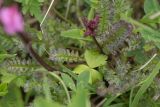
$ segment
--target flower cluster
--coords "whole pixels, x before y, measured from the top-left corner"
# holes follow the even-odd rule
[[[3,26],[6,33],[10,35],[13,35],[19,32],[23,32],[24,28],[24,23],[23,18],[21,14],[18,10],[18,7],[14,5],[15,6],[5,7],[0,7],[0,21]],[[0,1],[0,6],[1,6],[3,1],[1,0]]]
[[[99,16],[97,16],[94,18],[95,19],[89,20],[85,18],[83,21],[84,24],[86,28],[85,32],[85,36],[95,36],[96,34],[95,30],[97,29],[99,22]]]

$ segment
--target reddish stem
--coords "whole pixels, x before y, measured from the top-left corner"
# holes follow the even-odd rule
[[[26,33],[17,33],[19,34],[19,38],[21,39],[25,46],[26,46],[27,50],[32,57],[33,58],[41,65],[46,69],[49,71],[58,71],[56,69],[46,63],[43,59],[43,58],[38,55],[35,51],[32,46],[32,41],[28,34]]]

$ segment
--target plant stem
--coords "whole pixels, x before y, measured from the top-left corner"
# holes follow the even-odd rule
[[[26,33],[18,33],[19,35],[18,34],[19,37],[22,41],[27,49],[27,50],[32,57],[41,65],[46,69],[49,71],[56,71],[56,69],[46,63],[43,59],[43,58],[38,55],[35,51],[32,46],[32,41],[28,34]]]
[[[81,18],[80,15],[79,2],[81,1],[77,0],[76,1],[76,13],[78,14],[76,14],[79,21],[82,27],[85,27]]]
[[[54,7],[53,10],[57,16],[66,22],[70,24],[74,24],[69,20],[68,20],[61,15]]]
[[[54,0],[52,0],[49,7],[47,11],[40,24],[40,27],[43,35],[43,29],[41,27],[47,16],[54,2]]]
[[[107,98],[104,98],[101,102],[100,100],[100,104],[99,102],[96,107],[100,107],[106,102]]]
[[[65,91],[67,96],[68,102],[69,104],[71,101],[71,99],[69,93],[65,84],[61,78],[57,75],[54,73],[48,73],[57,79],[59,80],[59,81],[62,85]]]
[[[100,52],[100,53],[105,54],[102,49],[102,48],[96,39],[95,36],[92,36],[92,37],[94,41],[97,46],[97,47]]]
[[[67,19],[69,13],[71,1],[72,0],[68,0],[66,13],[65,14],[65,19]]]

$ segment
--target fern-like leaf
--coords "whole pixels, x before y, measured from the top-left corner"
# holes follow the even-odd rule
[[[80,56],[78,51],[71,50],[67,49],[61,49],[63,48],[59,49],[56,49],[52,51],[50,55],[50,59],[55,62],[74,62],[83,61],[83,57]]]

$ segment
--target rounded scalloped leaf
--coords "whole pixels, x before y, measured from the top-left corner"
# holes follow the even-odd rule
[[[86,50],[85,53],[85,59],[90,68],[95,68],[106,64],[107,56],[100,54],[98,52],[90,50]]]
[[[97,81],[102,79],[102,75],[96,70],[91,68],[86,65],[78,65],[74,70],[73,72],[77,74],[81,74],[82,72],[86,71],[90,72],[90,76],[89,83],[91,83],[91,84]]]

